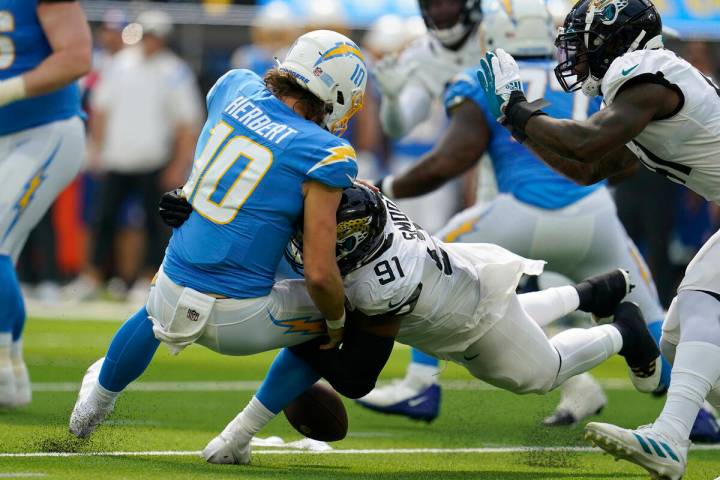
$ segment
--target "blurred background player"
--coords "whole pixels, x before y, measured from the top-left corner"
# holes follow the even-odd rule
[[[474,166],[487,150],[501,194],[490,203],[477,205],[459,214],[437,236],[447,242],[495,243],[525,257],[547,259],[549,269],[575,281],[619,266],[630,271],[637,287],[628,298],[640,305],[650,329],[659,340],[664,313],[645,263],[617,218],[615,205],[604,183],[583,187],[554,172],[527,149],[512,139],[510,135],[488,112],[483,92],[472,68],[454,78],[446,92],[445,99],[451,124],[434,150],[402,176],[385,178],[382,182],[386,196],[401,198],[424,194]],[[554,34],[553,19],[542,0],[512,0],[505,2],[485,2],[481,35],[488,48],[502,47],[522,60],[522,78],[533,98],[544,96],[553,104],[549,109],[559,116],[582,119],[599,109],[600,99],[591,101],[579,92],[571,96],[565,95],[553,74]],[[405,380],[377,389],[358,402],[362,405],[383,412],[430,420],[438,415],[440,391],[436,359],[417,362],[418,356],[415,352]],[[563,385],[561,401],[553,415],[545,420],[546,425],[574,424],[602,409],[607,400],[599,384],[587,373],[570,380]]]
[[[97,206],[92,232],[92,250],[86,270],[65,289],[65,297],[77,300],[95,297],[104,278],[104,267],[112,257],[115,235],[118,230],[119,214],[130,198],[138,198],[140,223],[146,235],[144,259],[135,268],[119,270],[126,275],[122,280],[128,285],[135,283],[129,295],[130,301],[140,304],[144,302],[150,281],[159,266],[170,233],[154,213],[161,192],[183,184],[190,169],[195,146],[195,141],[202,114],[200,95],[191,68],[167,47],[167,40],[173,29],[170,17],[164,11],[151,10],[140,13],[135,23],[137,38],[125,40],[139,43],[117,53],[104,67],[91,99],[93,117],[90,125],[91,157],[95,168],[102,172],[98,187]],[[138,249],[143,251],[141,242]]]
[[[373,67],[373,78],[380,93],[380,123],[385,134],[394,140],[388,149],[388,154],[381,175],[398,173],[407,169],[432,148],[446,124],[441,100],[444,87],[455,73],[476,63],[481,53],[478,38],[478,26],[482,16],[479,0],[419,0],[418,5],[427,31],[399,54],[387,55]],[[421,198],[399,200],[397,204],[425,228],[432,232],[443,226],[451,216],[459,210],[475,202],[475,175],[469,173],[464,183],[459,180]],[[483,194],[492,197],[494,193],[494,179],[484,171],[480,178],[483,184]]]
[[[240,47],[232,54],[231,61],[232,68],[239,68],[251,70],[261,76],[276,64],[276,58],[284,58],[288,49],[300,32],[300,25],[290,8],[286,3],[279,1],[273,1],[261,7],[254,17],[250,26],[251,43]]]
[[[0,56],[0,174],[4,185],[0,192],[0,406],[13,407],[25,405],[31,401],[31,391],[28,373],[22,357],[22,333],[25,320],[25,308],[14,268],[14,264],[30,231],[45,213],[55,198],[80,170],[84,157],[84,132],[81,116],[79,88],[75,82],[91,68],[91,37],[89,28],[80,4],[75,1],[32,0],[17,2],[0,0],[0,30],[3,47]]]

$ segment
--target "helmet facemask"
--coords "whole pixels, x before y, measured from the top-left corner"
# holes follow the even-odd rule
[[[385,243],[385,236],[384,231],[387,215],[381,196],[377,193],[371,191],[366,187],[357,184],[344,190],[342,199],[337,212],[336,243],[336,259],[340,272],[344,276],[362,266],[378,252]],[[297,273],[302,274],[303,266],[303,228],[299,226],[285,249],[285,258],[291,266]]]
[[[644,0],[581,0],[568,15],[556,39],[560,63],[555,69],[556,77],[565,91],[569,92],[581,90],[588,96],[595,96],[600,94],[601,81],[612,63],[616,58],[640,48],[662,48],[660,33],[662,27],[659,16],[651,2]]]

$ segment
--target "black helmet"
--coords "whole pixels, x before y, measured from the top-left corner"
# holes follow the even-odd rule
[[[356,184],[343,190],[342,197],[336,214],[337,228],[336,258],[341,275],[345,275],[362,266],[366,260],[373,256],[384,243],[384,229],[387,218],[387,213],[381,195],[362,185]],[[301,273],[303,267],[302,250],[302,227],[300,226],[289,242],[285,250],[285,257],[296,272]]]
[[[576,91],[582,88],[583,92],[590,96],[598,95],[601,81],[613,61],[624,54],[638,49],[662,47],[662,25],[660,15],[650,0],[579,0],[567,16],[555,42],[560,56],[560,63],[555,69],[555,75],[566,92]]]
[[[433,0],[419,0],[419,5],[423,19],[428,29],[444,46],[449,48],[457,45],[467,38],[469,34],[478,26],[482,19],[481,0],[455,0],[459,3],[463,3],[458,20],[453,26],[441,29],[437,27],[429,12],[430,5]]]

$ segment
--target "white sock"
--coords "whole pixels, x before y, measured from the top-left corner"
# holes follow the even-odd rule
[[[9,368],[11,364],[11,351],[12,337],[11,333],[0,333],[0,368]]]
[[[92,390],[91,397],[94,397],[100,405],[105,405],[105,406],[113,404],[121,392],[113,392],[102,387],[98,381]]]
[[[254,395],[248,404],[225,428],[222,433],[225,436],[239,442],[249,442],[255,434],[263,428],[276,415],[265,407]]]
[[[17,339],[19,340],[11,342],[10,350],[10,354],[13,362],[19,361],[18,360],[22,361],[23,343],[22,339]]]
[[[680,343],[677,347],[675,361],[673,366],[671,382],[664,408],[654,425],[654,429],[682,442],[687,441],[698,413],[712,387],[720,381],[720,347],[706,342],[691,341]]]
[[[434,384],[438,383],[440,370],[438,366],[415,363],[411,362],[407,370],[405,381],[418,389],[421,389]]]
[[[575,311],[579,306],[579,297],[576,289],[572,286],[562,286],[518,295],[518,298],[523,308],[541,328],[564,316]]]
[[[611,325],[603,325],[586,329],[573,329],[565,330],[549,340],[560,355],[561,365],[553,387],[561,384],[570,377],[587,371],[619,352],[622,347],[622,337],[617,329]]]

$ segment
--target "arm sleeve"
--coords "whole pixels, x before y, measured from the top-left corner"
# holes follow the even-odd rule
[[[391,98],[383,96],[381,103],[380,116],[383,129],[386,134],[393,138],[399,138],[405,135],[409,132],[416,126],[428,117],[429,110],[432,102],[432,98],[425,88],[418,84],[413,83],[407,85],[397,97]]]
[[[375,335],[356,328],[346,327],[342,347],[329,350],[321,350],[317,348],[326,341],[323,337],[289,348],[292,352],[304,360],[324,378],[328,381],[337,392],[346,397],[355,399],[366,395],[374,388],[378,377],[389,358],[394,344],[394,338]]]
[[[308,163],[309,167],[306,172],[308,178],[333,188],[346,188],[352,186],[357,174],[357,163],[355,151],[349,144],[339,139],[329,143],[324,146],[313,151],[313,155]]]

